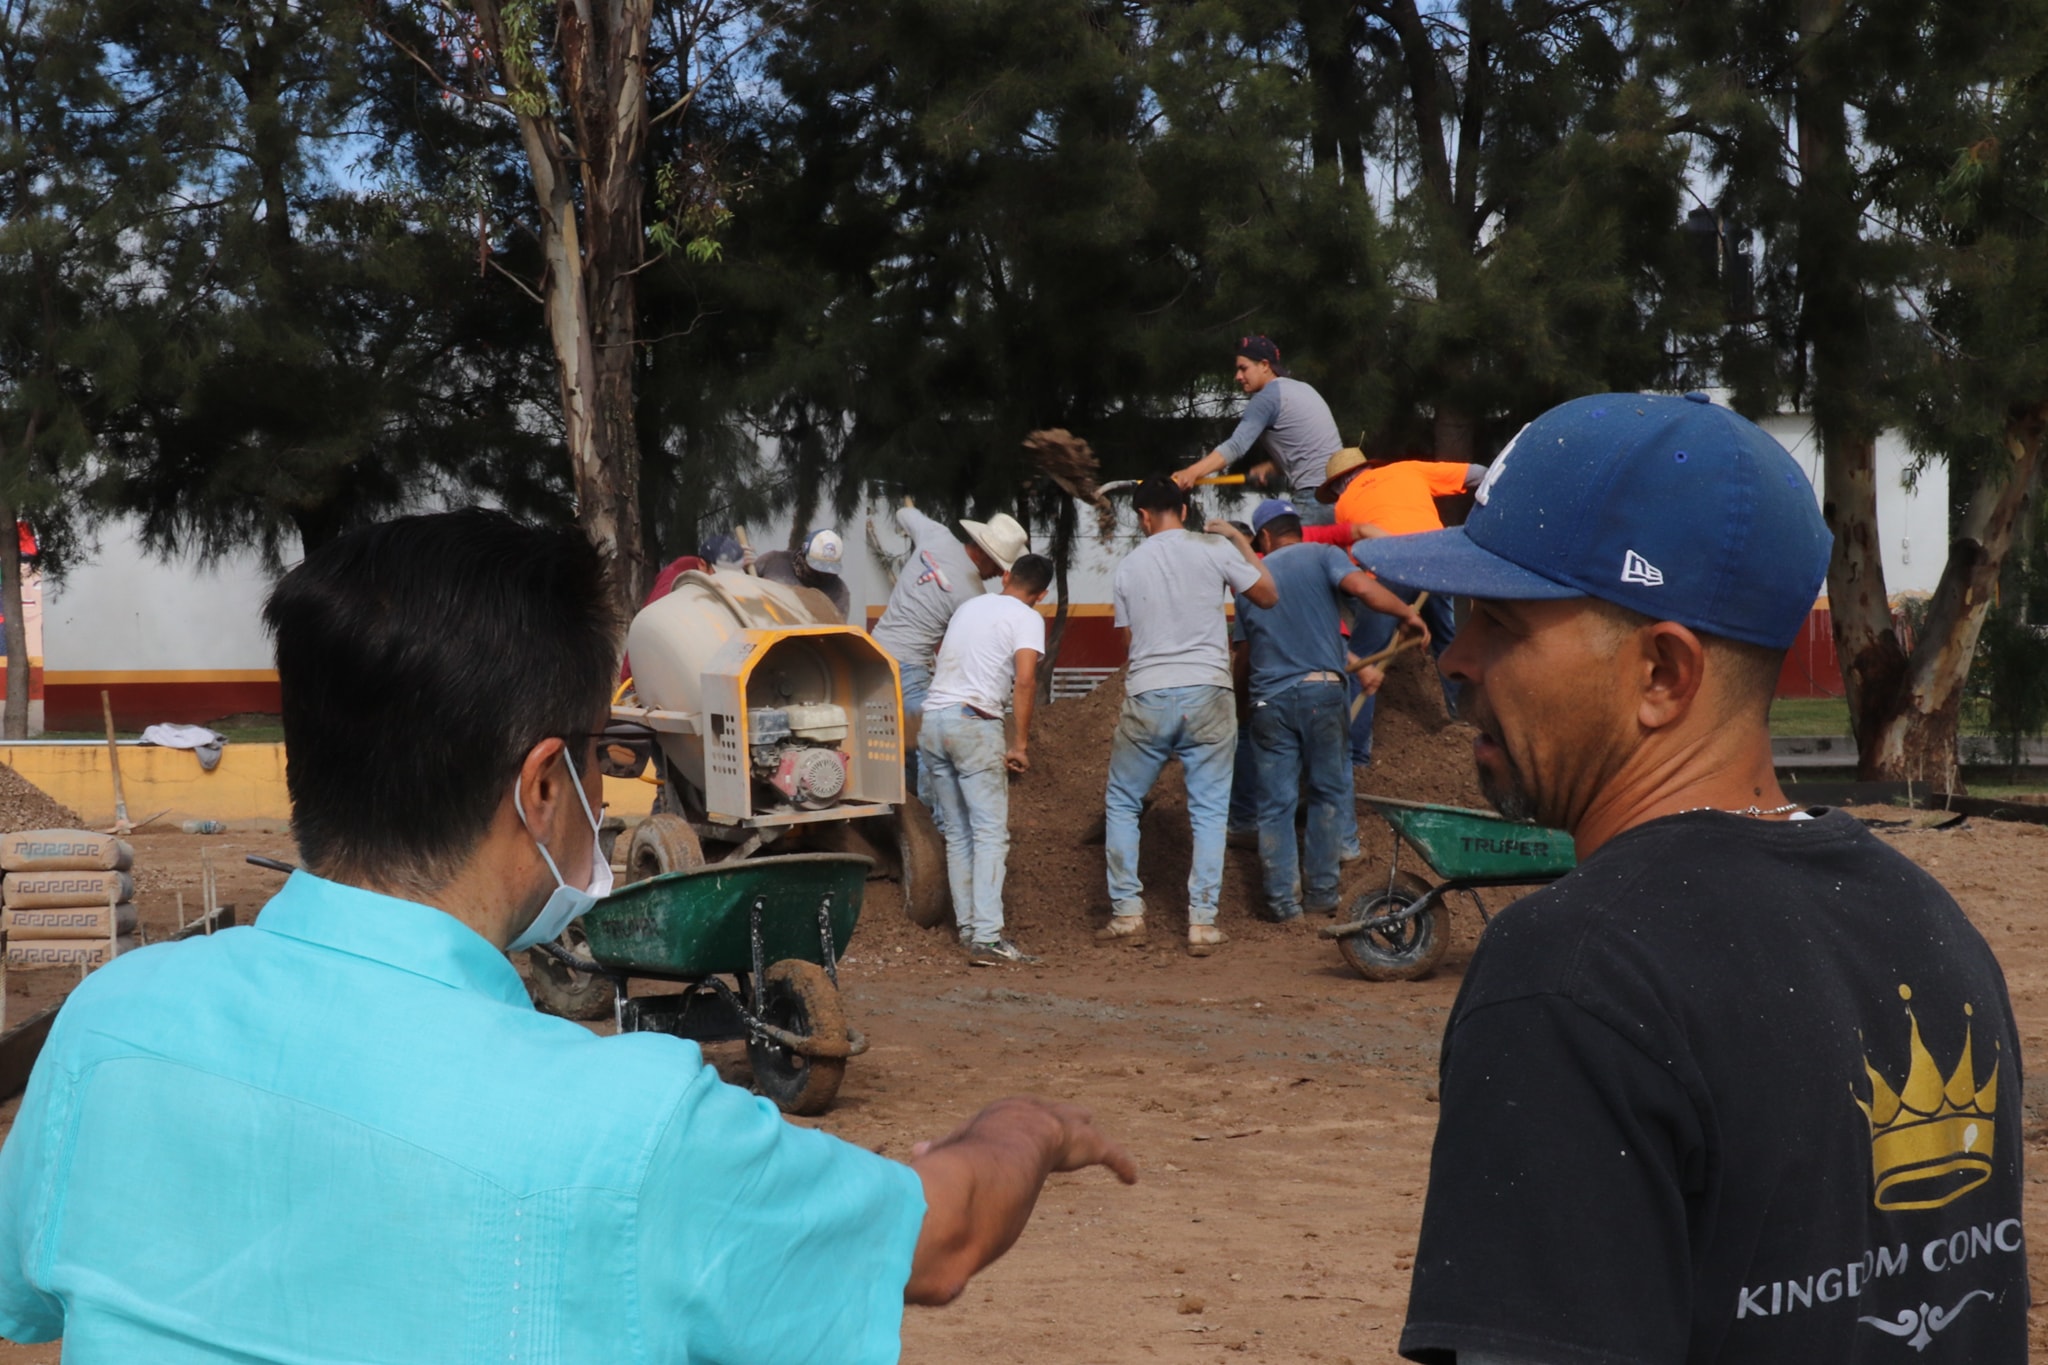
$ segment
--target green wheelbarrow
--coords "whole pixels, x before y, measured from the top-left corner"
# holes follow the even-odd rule
[[[572,972],[594,974],[610,980],[618,1030],[660,1032],[697,1042],[745,1040],[758,1091],[787,1113],[813,1116],[827,1110],[836,1096],[848,1059],[866,1051],[866,1039],[847,1022],[835,976],[839,952],[855,930],[872,861],[856,855],[814,853],[754,858],[669,873],[628,884],[593,907],[578,923],[587,960],[552,943],[540,948]],[[679,982],[688,988],[680,992],[629,998],[627,986],[633,977]]]
[[[1335,939],[1344,959],[1362,976],[1371,981],[1416,980],[1437,968],[1450,944],[1446,898],[1454,892],[1465,892],[1484,920],[1488,914],[1477,892],[1481,888],[1547,884],[1576,867],[1574,840],[1563,831],[1507,820],[1486,811],[1363,795],[1358,800],[1371,806],[1396,834],[1386,888],[1365,891],[1352,902],[1344,922],[1322,928],[1321,936]],[[1401,845],[1408,844],[1442,880],[1435,884],[1399,868]]]

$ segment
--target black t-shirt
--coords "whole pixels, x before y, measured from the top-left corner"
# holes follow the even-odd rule
[[[1441,1063],[1441,1116],[1401,1352],[1417,1362],[1450,1362],[1457,1352],[1487,1352],[1553,1365],[1701,1362],[2024,1362],[2028,1274],[2022,1228],[2021,1057],[2001,972],[1986,943],[1932,878],[1838,811],[1782,824],[1702,811],[1653,821],[1612,840],[1569,877],[1510,906],[1486,930],[1448,1024]]]

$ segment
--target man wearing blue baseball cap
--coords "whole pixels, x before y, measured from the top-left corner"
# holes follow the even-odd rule
[[[1356,839],[1356,811],[1346,751],[1346,657],[1341,612],[1347,598],[1389,617],[1387,637],[1397,628],[1425,642],[1430,634],[1416,610],[1360,569],[1337,545],[1304,543],[1301,520],[1291,502],[1269,498],[1252,512],[1254,543],[1279,592],[1278,601],[1264,607],[1240,594],[1236,606],[1244,647],[1240,655],[1249,701],[1246,723],[1256,763],[1258,841],[1268,920],[1294,920],[1306,909],[1327,912],[1337,909],[1341,844]],[[1294,818],[1304,784],[1310,797],[1304,839],[1298,847]],[[1379,669],[1366,667],[1359,681],[1370,693],[1383,679]]]
[[[1464,527],[1366,543],[1360,558],[1386,581],[1473,598],[1471,616],[1441,664],[1464,691],[1482,785],[1501,812],[1570,830],[1581,861],[1577,871],[1496,916],[1471,961],[1441,1050],[1441,1116],[1401,1352],[1421,1362],[2024,1361],[2027,1349],[2017,1036],[1998,963],[1942,887],[1844,813],[1789,802],[1774,776],[1767,716],[1780,662],[1823,585],[1830,543],[1810,485],[1786,452],[1756,426],[1698,396],[1604,395],[1565,403],[1530,424],[1494,462]]]

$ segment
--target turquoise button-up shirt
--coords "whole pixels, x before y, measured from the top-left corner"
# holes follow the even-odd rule
[[[897,1360],[904,1291],[924,1210],[920,1180],[907,1167],[783,1120],[769,1103],[721,1082],[692,1043],[649,1034],[607,1038],[534,1010],[506,956],[448,914],[297,872],[251,927],[129,953],[84,981],[59,1016],[0,1157],[0,1336],[33,1342],[64,1336],[66,1362],[173,1365],[189,1362],[567,1362],[692,1362],[856,1364]]]

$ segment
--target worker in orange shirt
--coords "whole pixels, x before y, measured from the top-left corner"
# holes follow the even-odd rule
[[[1346,448],[1330,458],[1317,500],[1333,504],[1336,526],[1349,526],[1355,541],[1444,529],[1435,499],[1464,493],[1476,488],[1486,472],[1483,466],[1441,461],[1367,459],[1359,450]],[[1363,658],[1391,643],[1396,621],[1375,612],[1359,612],[1352,628],[1351,653]],[[1456,623],[1452,599],[1433,595],[1422,607],[1433,653],[1439,658],[1455,637]],[[1349,740],[1352,762],[1357,768],[1371,764],[1374,698],[1367,694],[1352,721]],[[1391,583],[1386,585],[1405,601],[1414,602],[1417,592]],[[1457,695],[1447,680],[1444,685],[1447,708],[1456,715]],[[1350,688],[1355,698],[1360,688],[1353,674]]]

